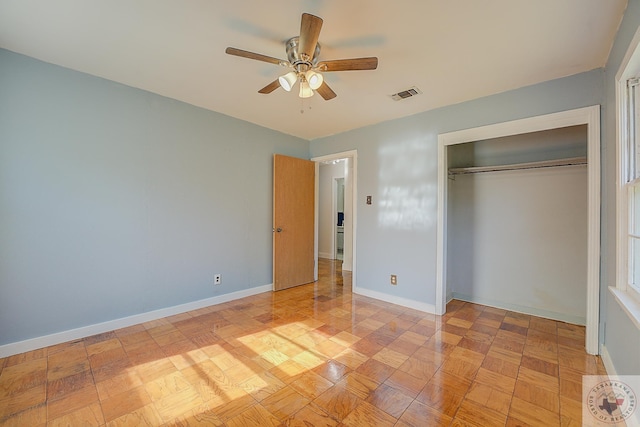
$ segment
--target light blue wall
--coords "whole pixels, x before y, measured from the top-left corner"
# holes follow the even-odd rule
[[[602,170],[603,177],[602,186],[602,237],[601,252],[602,256],[601,291],[601,322],[605,345],[618,374],[640,374],[640,332],[613,297],[607,288],[616,284],[616,243],[615,238],[616,228],[616,119],[615,76],[618,71],[632,39],[640,25],[640,0],[629,0],[628,5],[605,69],[605,98],[602,116],[603,133]]]
[[[603,70],[597,69],[592,71],[403,118],[312,141],[310,147],[312,157],[354,149],[358,149],[358,174],[357,265],[357,286],[428,304],[435,304],[436,261],[437,134],[599,104],[603,98]],[[389,283],[389,274],[398,274],[398,286],[392,287]],[[365,205],[366,195],[373,195],[373,205]],[[429,96],[429,88],[422,88],[425,96]]]
[[[640,20],[640,1],[631,0],[605,70],[592,71],[307,142],[199,108],[0,50],[0,345],[271,283],[271,184],[271,155],[276,152],[305,158],[358,149],[358,228],[357,279],[361,287],[434,305],[435,298],[437,134],[603,103],[602,280],[602,325],[608,330],[638,332],[608,297],[605,287],[615,282],[615,112],[613,78]],[[639,371],[637,353],[628,352],[623,339],[605,342],[616,366]],[[213,273],[223,274],[223,286],[215,289],[211,284]],[[398,274],[398,287],[389,286],[389,274]],[[373,195],[373,206],[365,205],[365,195]]]
[[[0,345],[32,338],[271,283],[272,241],[272,153],[308,158],[308,142],[167,98],[0,50]],[[222,286],[213,287],[213,274],[222,273]]]

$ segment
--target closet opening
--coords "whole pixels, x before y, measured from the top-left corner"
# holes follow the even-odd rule
[[[593,355],[598,353],[599,253],[599,110],[598,106],[439,135],[439,173],[438,272],[436,291],[436,311],[443,314],[448,300],[458,299],[586,326],[586,350]]]

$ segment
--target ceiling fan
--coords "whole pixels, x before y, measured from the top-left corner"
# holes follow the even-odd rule
[[[267,62],[285,67],[291,70],[266,86],[258,91],[259,93],[268,94],[281,87],[287,91],[291,91],[296,82],[299,82],[299,96],[304,99],[313,95],[315,89],[326,101],[335,98],[336,94],[326,83],[321,73],[326,72],[360,70],[373,70],[377,68],[379,58],[373,57],[319,61],[320,46],[318,39],[323,22],[322,18],[303,12],[301,21],[300,36],[291,37],[285,44],[288,61],[231,47],[227,48],[225,52],[231,55]]]

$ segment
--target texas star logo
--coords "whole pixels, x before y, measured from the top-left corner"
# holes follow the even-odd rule
[[[633,389],[623,382],[615,380],[605,380],[592,387],[587,396],[587,401],[589,412],[597,419],[602,422],[612,424],[623,421],[630,417],[634,412],[637,406],[637,400]]]

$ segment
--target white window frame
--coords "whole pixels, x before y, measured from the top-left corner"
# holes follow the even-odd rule
[[[640,241],[640,235],[637,231],[640,224],[636,224],[636,211],[640,209],[640,205],[632,202],[634,190],[640,189],[640,149],[640,78],[635,77],[626,80],[626,87],[624,103],[626,110],[623,114],[627,121],[624,126],[623,145],[620,151],[621,163],[622,190],[626,205],[624,223],[627,236],[627,253],[623,256],[627,263],[626,290],[636,299],[640,300],[640,281],[635,284],[635,278],[639,273],[633,269],[640,269],[640,254],[635,254],[633,242]],[[636,263],[632,262],[632,258],[636,258]]]
[[[630,262],[630,253],[632,210],[629,201],[631,192],[636,186],[640,186],[640,171],[633,171],[633,167],[640,167],[640,161],[633,162],[636,166],[632,166],[631,159],[637,156],[636,150],[640,141],[636,142],[637,132],[640,128],[639,110],[635,112],[635,117],[631,117],[630,103],[632,99],[633,91],[629,89],[629,80],[640,76],[640,28],[636,33],[621,64],[615,80],[616,88],[616,150],[616,258],[616,281],[615,286],[609,288],[616,300],[640,330],[640,284],[633,285],[629,282],[632,275],[632,266]],[[636,99],[635,105],[640,111],[640,102]],[[635,90],[640,91],[640,87]]]

